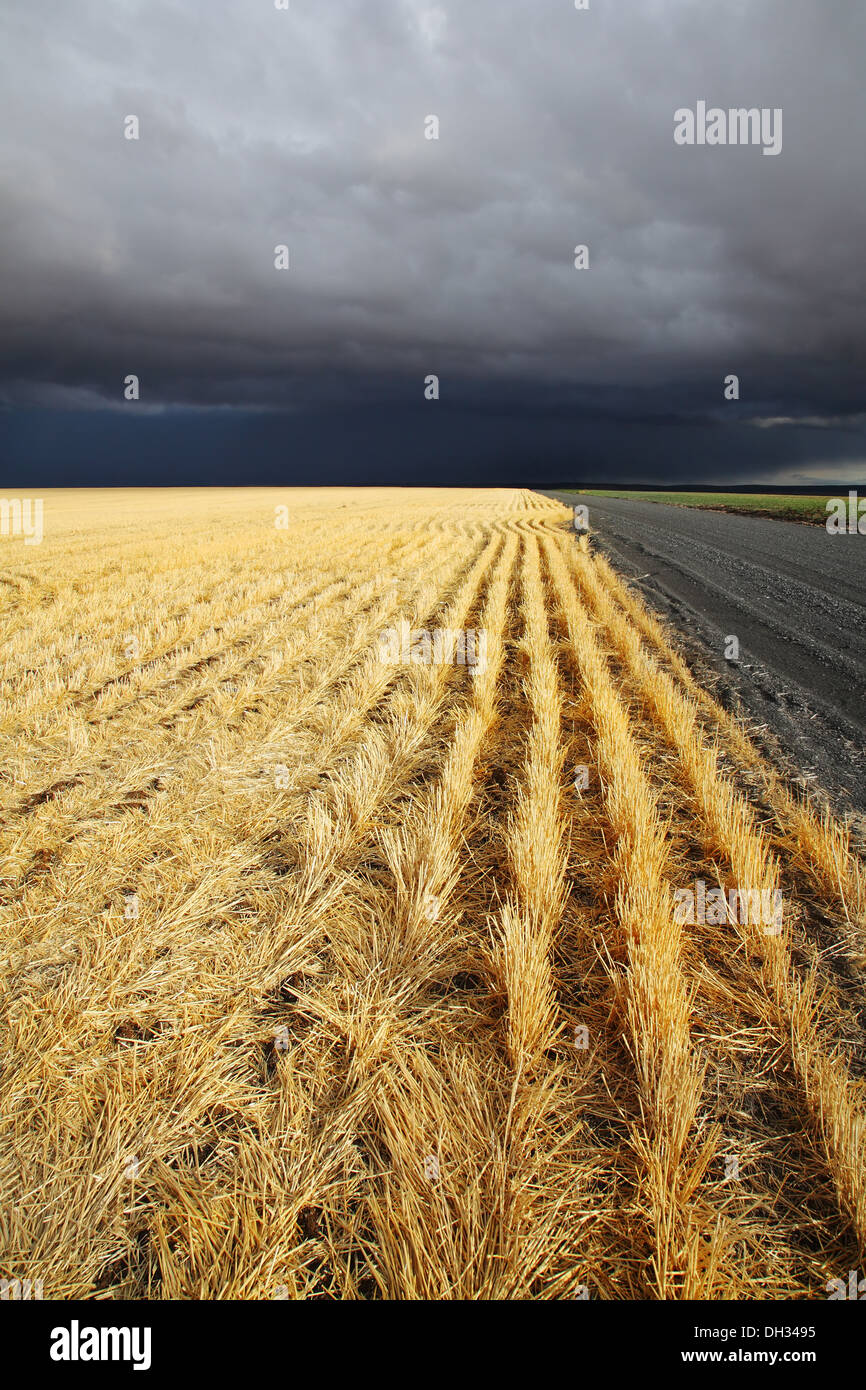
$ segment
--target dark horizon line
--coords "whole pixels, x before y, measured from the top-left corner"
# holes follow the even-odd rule
[[[516,482],[512,479],[500,482],[493,479],[471,483],[457,484],[450,482],[416,480],[410,482],[348,481],[237,483],[223,480],[214,482],[188,481],[163,482],[129,481],[125,483],[69,482],[40,483],[30,480],[24,486],[4,480],[0,484],[3,492],[13,491],[30,492],[40,488],[45,490],[116,491],[156,488],[164,490],[198,488],[261,490],[271,491],[277,488],[397,488],[408,489],[439,487],[450,488],[525,488],[540,492],[558,490],[577,494],[595,491],[622,492],[712,493],[823,496],[847,495],[850,491],[866,493],[866,478],[860,483],[841,481],[811,484],[696,482],[576,482],[562,479]]]
[[[601,485],[593,483],[584,483],[579,485],[559,483],[540,485],[546,489],[556,489],[572,492],[600,491],[610,492],[617,491],[647,492],[660,491],[675,493],[699,492],[706,493],[724,492],[733,494],[801,495],[832,496],[850,491],[866,490],[866,479],[861,483],[843,482],[839,481],[816,484],[741,483],[731,484],[722,482],[712,483],[685,483],[681,481],[674,483],[651,482],[605,483]]]

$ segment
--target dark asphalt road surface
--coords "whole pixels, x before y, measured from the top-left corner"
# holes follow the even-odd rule
[[[572,505],[580,501],[588,507],[591,539],[627,577],[635,579],[650,604],[680,631],[684,653],[696,675],[729,707],[737,708],[737,696],[751,720],[768,727],[764,747],[785,770],[827,790],[837,810],[866,811],[866,536],[829,534],[823,527],[621,499],[595,497],[557,490],[548,494]],[[740,662],[725,660],[725,639],[732,634],[739,638]]]

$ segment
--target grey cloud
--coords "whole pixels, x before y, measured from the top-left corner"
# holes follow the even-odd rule
[[[752,416],[843,418],[863,411],[864,319],[863,57],[866,52],[866,11],[843,0],[739,0],[709,8],[703,0],[594,0],[585,14],[565,0],[331,0],[292,0],[288,13],[246,0],[210,0],[207,6],[152,0],[69,0],[50,11],[23,6],[0,17],[0,203],[2,207],[0,398],[9,406],[114,399],[130,370],[146,378],[153,402],[294,408],[371,392],[397,399],[430,370],[453,382],[464,400],[490,382],[532,404],[534,393],[573,386],[619,390],[621,414],[642,414],[646,391],[660,391],[659,410],[701,414],[718,406],[724,374],[737,372]],[[674,111],[702,99],[721,106],[783,107],[785,148],[774,160],[751,148],[677,148],[673,141]],[[283,275],[272,268],[275,244],[290,246],[292,269]],[[123,140],[122,121],[131,112],[141,119],[141,141]],[[590,270],[572,268],[576,243],[590,246]],[[439,142],[422,138],[428,113],[442,121]]]

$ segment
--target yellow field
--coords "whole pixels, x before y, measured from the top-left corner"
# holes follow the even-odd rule
[[[0,537],[2,652],[2,944],[0,948],[0,1274],[43,1281],[44,1298],[826,1298],[826,1285],[862,1264],[866,1235],[863,1059],[857,1048],[864,997],[866,892],[845,831],[792,796],[737,723],[696,684],[665,630],[585,540],[575,540],[567,508],[527,491],[286,489],[47,493],[42,545]],[[683,921],[675,905],[700,882],[782,903],[781,927],[728,908],[724,921]],[[431,645],[442,630],[479,635],[474,665]],[[383,632],[430,632],[398,660],[383,660]]]

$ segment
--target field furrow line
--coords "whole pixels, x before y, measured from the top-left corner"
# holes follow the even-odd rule
[[[474,674],[471,698],[457,724],[439,776],[425,797],[407,804],[402,826],[382,829],[379,836],[389,874],[390,890],[374,901],[375,930],[355,935],[340,965],[348,979],[375,979],[378,1008],[360,1037],[354,1038],[349,1084],[366,1088],[368,1144],[376,1143],[387,1156],[386,1170],[372,1176],[362,1210],[371,1224],[376,1252],[373,1274],[387,1298],[498,1296],[503,1253],[498,1219],[484,1220],[484,1207],[493,1201],[501,1208],[500,1194],[486,1194],[479,1174],[491,1172],[491,1112],[483,1100],[490,1083],[469,1039],[454,1039],[448,1005],[430,1006],[423,1028],[438,1039],[442,1062],[428,1056],[415,1011],[422,1010],[432,984],[446,982],[462,958],[460,923],[452,908],[452,895],[461,873],[464,824],[474,792],[474,768],[494,719],[510,585],[518,542],[508,539],[479,621],[487,636],[487,660]],[[468,1223],[459,1194],[465,1182],[474,1180],[481,1209]],[[460,1132],[459,1152],[448,1151],[456,1132]],[[454,1088],[454,1072],[460,1076],[460,1091]]]
[[[556,1053],[564,1026],[559,1019],[553,954],[566,902],[567,841],[569,822],[562,795],[564,748],[559,671],[552,651],[537,539],[523,541],[522,592],[523,649],[530,665],[525,683],[530,719],[523,752],[524,767],[506,832],[512,885],[498,914],[491,965],[507,1003],[506,1042],[511,1079],[507,1121],[497,1162],[503,1165],[503,1257],[502,1297],[527,1297],[535,1287],[544,1297],[573,1296],[581,1289],[580,1209],[587,1199],[575,1154],[575,1139],[582,1128],[578,1087],[573,1072]]]
[[[663,665],[679,680],[683,689],[711,719],[737,759],[758,779],[766,801],[776,815],[780,830],[772,830],[776,845],[794,855],[820,896],[827,896],[839,905],[851,926],[853,956],[860,969],[866,967],[866,874],[861,860],[852,848],[850,830],[835,819],[827,808],[817,809],[806,796],[795,797],[772,766],[758,752],[737,719],[697,682],[682,657],[673,649],[663,627],[640,597],[617,575],[605,557],[597,553],[593,557],[596,577],[651,645]]]
[[[689,1205],[714,1154],[717,1134],[697,1135],[698,1115],[705,1069],[693,1050],[690,1034],[690,998],[680,965],[680,931],[674,919],[672,889],[667,874],[669,852],[653,793],[643,774],[631,734],[629,716],[619,700],[585,611],[581,607],[557,542],[546,542],[545,555],[566,622],[571,650],[587,695],[596,732],[596,752],[604,783],[604,806],[616,837],[614,863],[618,880],[615,909],[628,941],[628,1015],[633,1056],[639,1077],[644,1126],[633,1138],[642,1159],[654,1222],[655,1248],[652,1282],[658,1297],[701,1297],[713,1273],[702,1268],[699,1258],[701,1239]]]
[[[810,1114],[836,1185],[841,1207],[851,1217],[862,1249],[866,1249],[866,1172],[862,1161],[866,1148],[866,1117],[863,1085],[852,1079],[835,1043],[824,1032],[817,978],[812,971],[803,980],[796,972],[784,931],[755,920],[750,910],[747,923],[738,919],[733,923],[761,963],[755,979],[775,1007],[780,1038],[786,1040],[801,1083],[804,1105]],[[640,645],[639,638],[594,579],[589,555],[580,551],[573,561],[587,591],[594,596],[600,613],[676,753],[695,800],[707,850],[721,856],[730,868],[737,891],[762,894],[761,901],[774,901],[779,893],[779,866],[746,801],[719,770],[717,750],[706,743],[697,726],[697,707]]]

